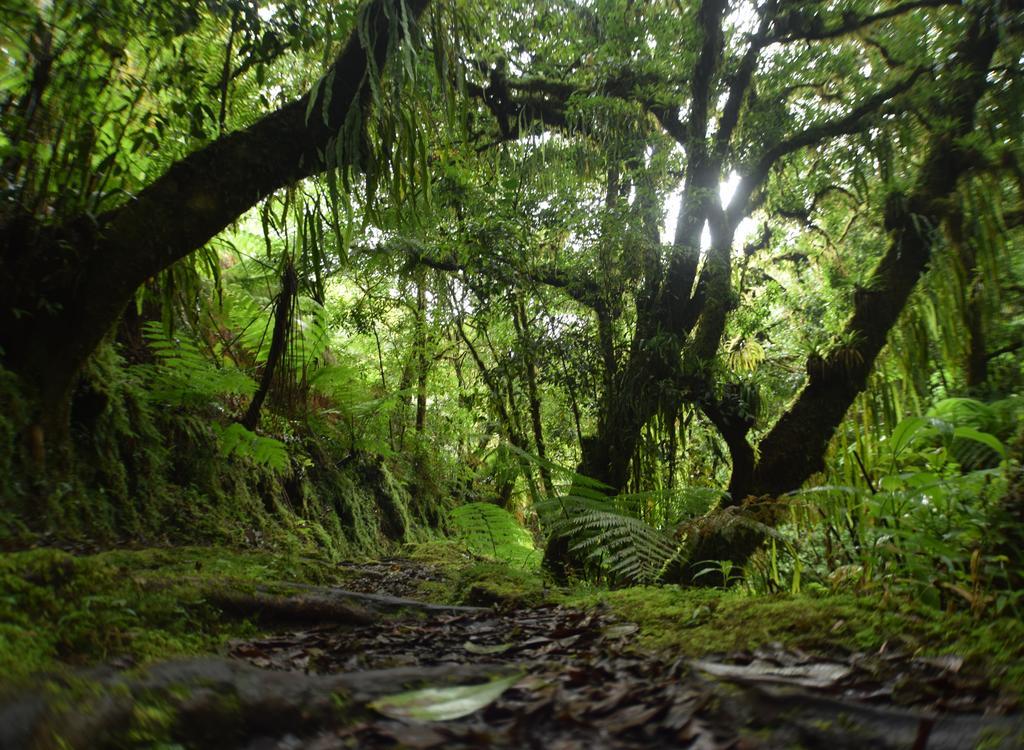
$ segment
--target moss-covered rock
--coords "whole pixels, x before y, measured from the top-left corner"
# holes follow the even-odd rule
[[[457,603],[475,606],[490,606],[506,609],[515,609],[541,605],[549,599],[549,590],[543,578],[535,572],[514,568],[502,563],[486,562],[478,562],[467,567],[459,573],[454,582],[455,599]]]

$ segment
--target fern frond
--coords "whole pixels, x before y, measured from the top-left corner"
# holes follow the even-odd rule
[[[281,441],[271,438],[258,435],[236,422],[231,424],[224,428],[218,428],[220,443],[220,449],[223,455],[228,456],[234,455],[248,459],[275,472],[284,473],[289,469],[290,461],[286,447]]]
[[[532,537],[507,510],[489,503],[475,502],[456,507],[449,512],[449,520],[457,535],[473,553],[507,562],[513,565],[536,569],[540,564],[540,553],[534,546]]]
[[[139,370],[150,382],[149,395],[153,400],[174,405],[203,405],[227,395],[251,396],[256,390],[256,382],[243,372],[233,367],[219,367],[200,351],[195,343],[183,337],[172,339],[168,336],[159,322],[148,322],[143,327],[143,334],[158,363],[153,366],[139,365]]]

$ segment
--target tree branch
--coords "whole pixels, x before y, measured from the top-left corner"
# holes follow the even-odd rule
[[[971,151],[959,143],[974,127],[976,106],[987,87],[988,66],[998,44],[998,31],[981,15],[975,17],[970,31],[958,46],[953,67],[947,75],[947,94],[942,101],[953,124],[947,131],[933,135],[913,192],[890,213],[887,223],[893,239],[867,284],[855,297],[854,309],[840,339],[846,342],[823,357],[813,357],[807,361],[808,382],[794,402],[759,444],[759,460],[751,487],[751,494],[775,496],[796,489],[822,466],[827,445],[856,396],[863,390],[877,356],[928,263],[935,232],[948,210],[944,201],[971,166]]]
[[[769,0],[763,7],[758,29],[753,36],[730,86],[728,98],[724,107],[715,138],[715,155],[720,160],[724,159],[732,136],[739,119],[740,112],[756,68],[760,53],[765,46],[769,28],[775,17],[777,5],[776,0]]]
[[[880,111],[886,103],[909,89],[923,72],[922,67],[905,78],[869,97],[845,115],[807,128],[779,142],[765,151],[748,174],[740,180],[727,212],[729,223],[735,226],[745,216],[751,195],[763,185],[774,165],[782,158],[800,149],[843,135],[854,133],[861,129],[866,118]]]
[[[568,274],[562,269],[550,267],[529,269],[516,267],[510,263],[505,268],[500,259],[493,258],[486,268],[476,269],[456,259],[454,255],[438,256],[417,243],[407,240],[400,243],[390,243],[374,248],[352,248],[357,252],[368,257],[391,256],[397,251],[403,253],[410,263],[417,264],[448,273],[470,274],[476,271],[492,275],[504,283],[513,283],[521,279],[559,289],[577,302],[594,310],[601,306],[601,287],[591,279]]]
[[[265,196],[286,185],[324,170],[336,152],[335,143],[343,128],[360,124],[372,100],[371,79],[381,70],[409,27],[427,6],[429,0],[373,0],[363,8],[345,47],[313,91],[269,114],[246,129],[228,134],[177,162],[129,202],[95,219],[86,216],[56,231],[54,238],[25,260],[26,268],[3,268],[7,299],[0,308],[30,310],[33,314],[9,321],[6,312],[0,312],[0,343],[10,364],[35,382],[42,403],[57,404],[66,399],[74,375],[124,309],[139,285],[200,247]],[[46,297],[51,308],[39,311],[38,297]],[[60,353],[53,352],[54,335],[63,343]],[[77,257],[67,252],[68,246],[75,248]],[[18,239],[0,238],[10,244]],[[414,17],[400,18],[407,11]]]
[[[827,28],[817,15],[792,15],[788,17],[789,25],[797,27],[790,33],[782,33],[769,40],[770,43],[786,43],[794,41],[819,41],[831,39],[850,34],[879,22],[892,19],[918,9],[933,9],[948,6],[961,6],[960,0],[912,0],[877,13],[862,17],[844,17],[843,23]]]

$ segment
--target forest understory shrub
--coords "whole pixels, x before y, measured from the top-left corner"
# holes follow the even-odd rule
[[[863,465],[862,481],[849,485],[820,485],[792,493],[781,525],[766,532],[767,546],[751,560],[750,583],[762,591],[798,591],[811,587],[826,591],[890,592],[904,592],[939,610],[968,612],[976,618],[995,616],[1020,618],[1023,601],[1019,592],[1021,557],[1017,543],[1024,531],[1018,506],[1022,456],[1018,417],[1021,406],[1019,398],[989,404],[961,397],[938,402],[927,415],[903,419],[883,443],[873,465]]]

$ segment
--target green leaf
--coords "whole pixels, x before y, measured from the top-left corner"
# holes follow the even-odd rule
[[[894,430],[890,438],[890,447],[894,459],[897,457],[906,449],[919,433],[929,425],[929,421],[926,417],[915,416],[904,419],[900,422]]]
[[[1006,449],[1003,443],[997,438],[989,433],[983,432],[970,427],[956,427],[953,432],[953,437],[971,440],[985,445],[993,450],[1002,458],[1006,459]]]
[[[315,107],[321,86],[324,84],[325,76],[321,76],[315,83],[313,87],[310,91],[305,114],[305,123],[308,127],[309,121]]]
[[[370,708],[388,717],[405,720],[436,721],[446,721],[462,718],[492,703],[505,691],[521,679],[524,673],[520,672],[504,678],[496,679],[486,683],[442,688],[426,688],[383,697],[369,704]]]
[[[330,115],[329,110],[333,95],[333,90],[336,73],[336,69],[332,67],[327,73],[324,79],[322,94],[322,104],[321,109],[322,119],[325,126],[331,126],[329,121]],[[307,114],[307,122],[309,116]]]

